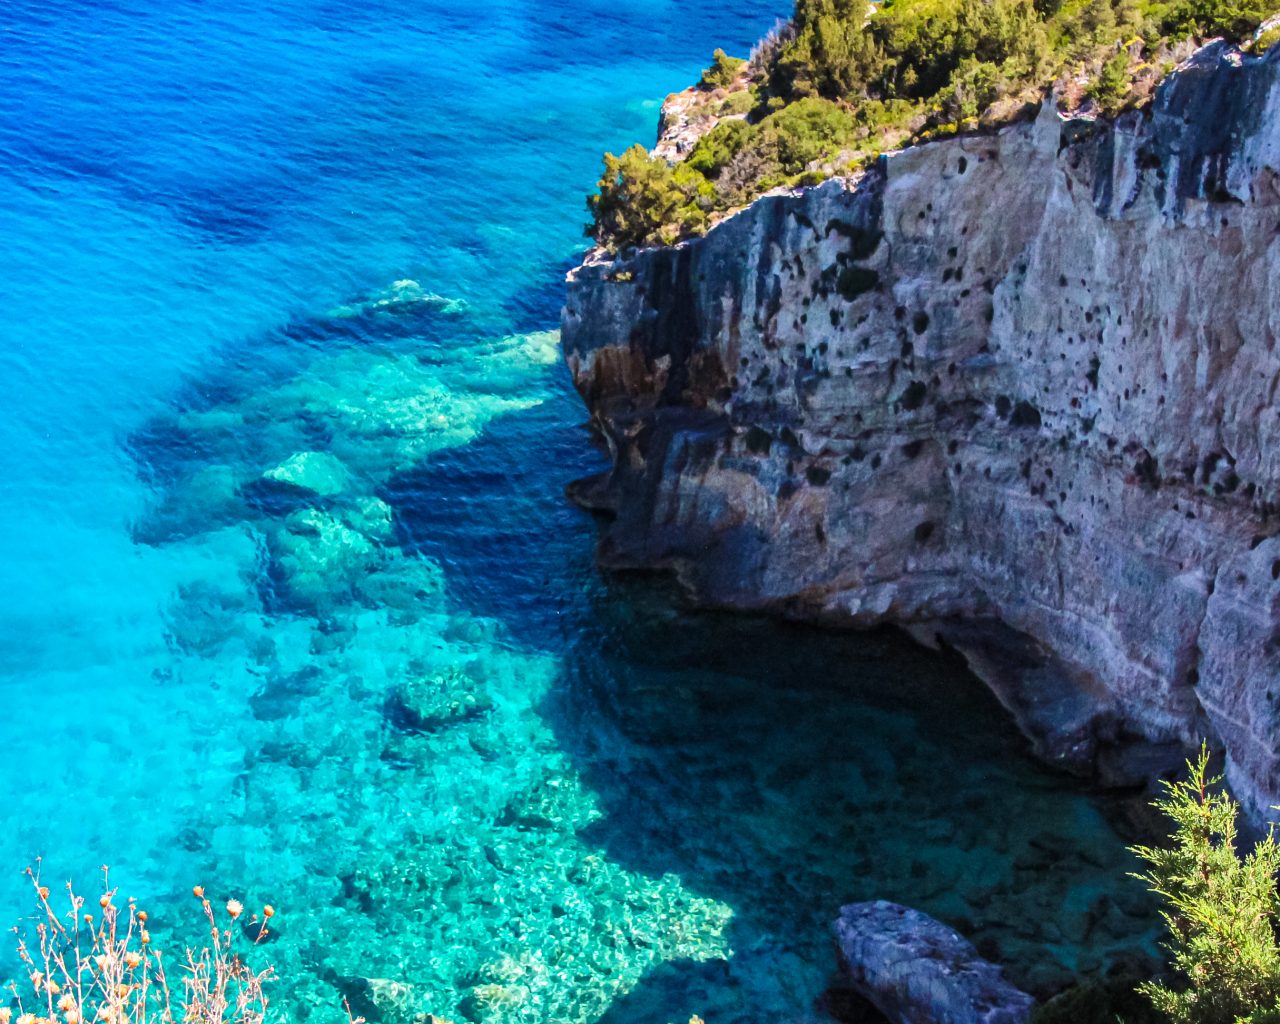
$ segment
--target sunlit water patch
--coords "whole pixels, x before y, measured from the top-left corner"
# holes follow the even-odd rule
[[[843,901],[900,898],[957,924],[1026,984],[1047,992],[1071,970],[1097,975],[1148,951],[1151,921],[1105,804],[1035,765],[993,700],[958,666],[886,636],[836,635],[687,612],[665,584],[600,578],[592,566],[593,524],[561,498],[566,481],[600,468],[556,352],[561,273],[579,246],[581,203],[601,150],[650,133],[661,94],[690,80],[715,44],[743,50],[786,4],[583,3],[390,6],[260,5],[77,6],[53,17],[37,5],[15,7],[0,70],[5,96],[0,194],[13,218],[0,259],[0,282],[13,296],[0,353],[8,395],[0,460],[1,749],[5,799],[0,861],[14,870],[43,853],[51,873],[89,879],[101,861],[148,906],[157,937],[178,940],[192,915],[190,886],[279,908],[267,954],[280,972],[273,1009],[286,1019],[339,1020],[342,999],[375,1024],[411,1024],[427,1013],[485,1024],[544,1021],[829,1021],[837,969],[826,928]],[[17,886],[0,888],[11,917],[20,912]]]

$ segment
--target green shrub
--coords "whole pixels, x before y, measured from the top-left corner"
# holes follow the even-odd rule
[[[1097,80],[1091,85],[1089,93],[1104,111],[1113,112],[1121,106],[1129,91],[1129,56],[1127,50],[1121,49],[1104,64]]]
[[[1034,70],[1040,61],[1044,40],[1034,29],[1040,20],[1031,0],[889,0],[868,26],[884,58],[879,79],[873,83],[883,95],[919,98],[929,97],[945,87],[959,68],[968,61],[998,65],[1014,59],[1025,73]]]
[[[956,70],[947,88],[939,98],[941,107],[950,119],[957,120],[976,117],[999,97],[1002,78],[999,68],[990,62],[980,62],[972,58],[966,58]]]
[[[722,170],[754,137],[755,129],[745,121],[736,119],[722,122],[700,139],[691,151],[685,161],[686,165],[710,179],[716,179]]]
[[[796,0],[793,37],[781,46],[770,76],[772,91],[793,98],[822,95],[828,98],[850,97],[864,92],[866,83],[877,74],[880,60],[874,41],[864,28],[873,10],[867,0]]]
[[[715,49],[712,63],[703,73],[698,87],[709,91],[719,88],[728,88],[734,84],[741,70],[747,62],[743,59],[728,56],[723,49]]]
[[[1208,778],[1209,753],[1203,747],[1197,761],[1188,763],[1189,779],[1165,784],[1167,794],[1154,804],[1175,823],[1171,846],[1165,848],[1135,847],[1132,851],[1147,862],[1148,870],[1139,876],[1166,904],[1162,913],[1169,935],[1166,947],[1180,982],[1174,987],[1150,981],[1139,988],[1173,1024],[1243,1024],[1275,1017],[1280,997],[1280,953],[1274,928],[1278,906],[1276,874],[1280,867],[1280,846],[1271,832],[1244,857],[1237,851],[1238,804],[1223,790],[1221,778]]]
[[[1253,41],[1251,48],[1252,52],[1259,55],[1263,54],[1280,41],[1280,25],[1269,29],[1261,34],[1257,39]]]
[[[844,107],[825,99],[807,98],[788,105],[765,118],[758,126],[759,145],[774,151],[784,174],[793,175],[804,171],[809,164],[833,156],[853,140],[857,124],[852,114]]]
[[[754,90],[738,90],[731,93],[725,98],[718,111],[718,115],[744,115],[750,113],[759,103],[758,93]]]
[[[1082,983],[1066,990],[1035,1009],[1030,1017],[1030,1024],[1115,1024],[1118,1020],[1128,1024],[1164,1024],[1164,1020],[1143,996],[1133,988],[1133,979],[1118,978]]]
[[[618,157],[607,153],[604,158],[605,169],[598,183],[598,192],[587,200],[593,219],[586,232],[600,244],[615,250],[637,245],[670,244],[682,236],[703,230],[714,193],[711,184],[694,169],[683,163],[673,167],[664,160],[651,157],[641,145],[635,145]]]
[[[1179,0],[1160,9],[1160,26],[1164,34],[1174,38],[1224,36],[1239,38],[1250,34],[1277,9],[1273,0]]]

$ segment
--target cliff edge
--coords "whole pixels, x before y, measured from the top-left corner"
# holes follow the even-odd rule
[[[1280,51],[1254,58],[1220,42],[1202,49],[1164,81],[1150,107],[1110,123],[1061,119],[1049,102],[1034,122],[891,153],[863,177],[762,199],[697,240],[614,259],[598,256],[570,273],[562,344],[576,384],[614,461],[610,473],[574,486],[574,497],[608,515],[598,553],[604,566],[672,568],[702,602],[856,625],[900,623],[925,642],[953,646],[993,686],[1044,756],[1112,780],[1140,777],[1205,734],[1226,746],[1229,780],[1256,817],[1280,800],[1280,133]]]

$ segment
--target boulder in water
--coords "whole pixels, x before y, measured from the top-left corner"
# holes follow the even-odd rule
[[[478,718],[489,712],[493,706],[482,693],[477,693],[476,681],[466,669],[456,668],[431,676],[412,676],[395,687],[389,696],[385,708],[385,716],[392,726],[403,732],[425,735]]]
[[[318,609],[350,597],[358,583],[375,571],[380,563],[380,550],[363,534],[352,529],[330,514],[316,509],[308,508],[290,514],[272,537],[272,548],[279,580],[290,598],[308,609]]]
[[[306,451],[295,453],[277,466],[263,474],[264,479],[291,486],[325,497],[333,497],[346,490],[349,482],[349,474],[341,460],[325,452]]]
[[[1026,1024],[1035,1004],[1032,997],[1006,982],[999,967],[981,958],[973,945],[953,930],[921,912],[886,900],[845,905],[834,925],[839,952],[855,988],[894,1024]]]

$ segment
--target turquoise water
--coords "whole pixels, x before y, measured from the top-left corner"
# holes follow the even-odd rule
[[[43,855],[48,876],[90,879],[101,862],[150,908],[157,935],[183,931],[192,887],[278,907],[276,1008],[292,1019],[338,1020],[344,995],[369,1021],[406,1024],[427,1011],[468,1022],[528,1022],[821,1021],[836,962],[825,929],[842,902],[879,896],[909,901],[960,926],[1027,983],[1051,988],[1068,968],[1097,973],[1149,941],[1150,920],[1105,804],[1036,766],[991,698],[956,666],[887,636],[844,636],[687,612],[661,582],[601,578],[592,567],[593,524],[562,501],[564,483],[600,467],[555,348],[562,274],[581,247],[582,202],[604,150],[651,137],[661,96],[691,80],[716,44],[741,52],[784,11],[785,3],[578,2],[442,4],[120,2],[58,6],[9,2],[0,13],[1,378],[5,393],[0,450],[0,790],[5,798],[0,839],[0,918],[23,912],[18,870]]]

